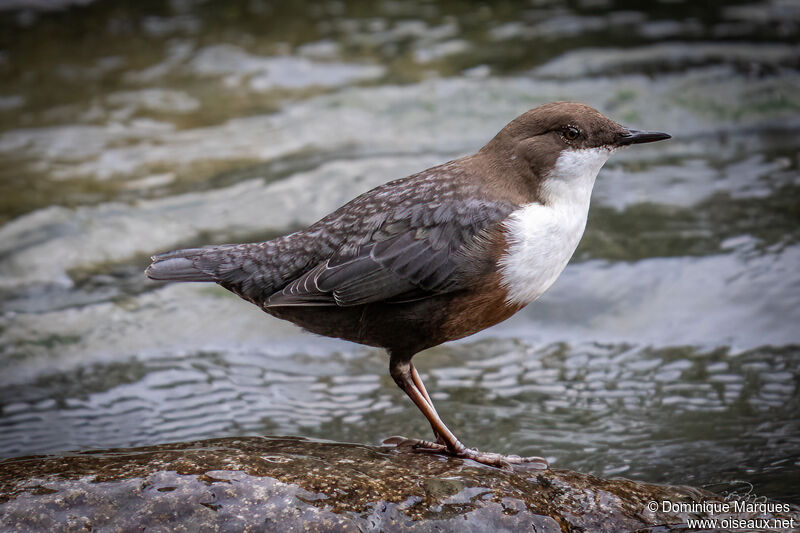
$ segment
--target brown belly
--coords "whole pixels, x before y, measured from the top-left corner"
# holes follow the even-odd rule
[[[412,302],[391,304],[379,303],[349,307],[324,306],[268,307],[263,310],[276,317],[290,321],[311,332],[372,346],[382,347],[396,353],[406,353],[409,357],[419,351],[448,341],[465,337],[505,320],[519,310],[522,306],[505,304],[506,292],[499,284],[499,276],[493,276],[473,289],[433,297]]]
[[[490,279],[485,279],[478,290],[471,291],[467,294],[455,297],[448,308],[447,317],[442,327],[448,341],[465,337],[492,326],[509,318],[524,306],[516,304],[510,304],[506,302],[507,292],[500,284],[500,274],[492,274]]]

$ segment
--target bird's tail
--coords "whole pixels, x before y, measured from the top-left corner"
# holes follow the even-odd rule
[[[260,243],[232,244],[177,250],[153,256],[152,262],[145,272],[146,276],[155,280],[216,282],[245,298],[254,298],[262,294],[271,294],[276,283],[280,281],[280,272],[274,264],[270,246],[274,241]]]
[[[206,262],[200,260],[205,256],[216,253],[217,247],[207,247],[205,248],[195,248],[172,251],[152,256],[152,262],[145,271],[146,276],[154,280],[185,281],[217,281],[214,272],[204,267]]]

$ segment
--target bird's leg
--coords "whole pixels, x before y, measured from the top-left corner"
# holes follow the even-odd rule
[[[396,383],[409,397],[428,420],[438,440],[445,441],[437,443],[426,441],[414,441],[414,447],[443,452],[459,453],[466,448],[446,426],[438,415],[430,399],[418,388],[416,381],[423,383],[417,372],[416,380],[412,377],[415,372],[410,361],[396,360],[392,359],[390,363],[390,373]]]
[[[429,405],[435,410],[435,408],[431,399],[418,372],[413,363],[409,362],[410,371],[413,382],[416,387],[422,394]]]
[[[437,418],[439,418],[438,412],[437,412],[430,396],[427,391],[423,382],[415,366],[409,361],[409,365],[412,379],[415,386],[419,390]],[[446,442],[433,424],[431,424],[434,434],[436,436],[438,444],[446,445]]]
[[[541,457],[532,457],[506,456],[501,454],[481,452],[463,445],[444,423],[438,415],[426,391],[418,374],[414,369],[410,361],[392,357],[390,363],[390,374],[398,385],[410,398],[425,416],[431,425],[440,442],[436,443],[418,440],[414,441],[402,438],[390,438],[383,442],[390,444],[405,444],[410,443],[415,450],[443,453],[474,460],[487,465],[505,468],[510,468],[510,464],[535,463],[537,468],[547,468],[547,462]]]

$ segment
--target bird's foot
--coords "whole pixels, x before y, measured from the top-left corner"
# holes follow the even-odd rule
[[[442,443],[416,439],[410,439],[400,436],[395,436],[384,439],[383,444],[392,445],[399,449],[417,452],[442,454],[472,460],[487,465],[508,470],[514,469],[512,465],[522,465],[525,469],[544,470],[548,468],[548,463],[544,458],[536,456],[524,457],[516,455],[505,455],[497,453],[484,452],[471,448],[464,448],[458,451],[451,450],[448,446]]]
[[[513,465],[522,465],[525,469],[536,470],[545,470],[549,467],[546,459],[538,456],[532,456],[524,457],[517,455],[506,455],[490,452],[482,452],[473,448],[467,448],[455,454],[456,456],[473,460],[487,465],[509,470],[513,469]]]
[[[392,436],[383,441],[383,445],[394,445],[396,448],[404,450],[425,452],[440,453],[447,453],[449,448],[443,443],[417,439],[411,439],[401,436]]]

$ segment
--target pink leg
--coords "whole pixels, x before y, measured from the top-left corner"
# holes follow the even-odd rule
[[[393,437],[386,440],[385,444],[409,445],[415,450],[449,454],[459,457],[471,459],[484,464],[504,468],[510,468],[511,464],[536,463],[537,468],[547,468],[547,462],[542,457],[533,457],[505,456],[501,454],[481,452],[464,446],[442,421],[436,411],[419,375],[409,361],[392,359],[390,366],[390,373],[397,384],[410,398],[428,420],[439,442],[435,443],[428,441],[406,439],[402,437]]]

